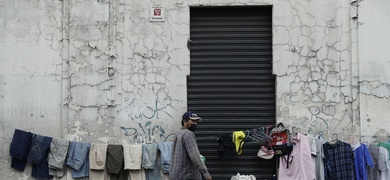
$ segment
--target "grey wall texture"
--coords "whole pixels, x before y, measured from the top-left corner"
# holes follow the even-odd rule
[[[347,142],[370,141],[374,139],[387,140],[390,133],[389,121],[390,95],[390,61],[387,53],[390,36],[387,32],[390,2],[386,0],[367,1],[353,0],[175,0],[168,1],[118,0],[32,0],[28,1],[0,0],[0,179],[31,179],[29,171],[17,172],[10,168],[9,148],[15,128],[43,135],[75,141],[86,141],[97,143],[130,144],[137,142],[160,142],[169,140],[180,126],[181,115],[186,109],[186,77],[189,73],[189,51],[187,47],[189,32],[190,6],[273,6],[273,72],[276,77],[276,90],[277,122],[284,122],[292,131],[323,135],[330,139],[336,137]],[[153,6],[164,7],[164,21],[150,21],[150,11]],[[63,179],[73,179],[69,175]]]

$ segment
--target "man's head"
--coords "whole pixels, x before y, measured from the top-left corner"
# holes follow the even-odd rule
[[[197,123],[202,121],[202,118],[197,116],[198,115],[194,112],[192,111],[188,111],[183,114],[181,124],[183,127],[192,131],[195,131],[197,127]]]

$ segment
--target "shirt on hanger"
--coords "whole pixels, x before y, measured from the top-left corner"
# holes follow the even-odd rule
[[[373,143],[370,143],[368,149],[374,166],[372,167],[368,167],[368,179],[371,180],[378,180],[380,176],[379,175],[378,163],[379,147],[379,143],[375,142],[371,142]]]
[[[316,147],[316,157],[314,157],[315,161],[315,168],[316,176],[316,180],[323,180],[325,179],[324,170],[324,165],[323,161],[324,157],[323,144],[327,142],[325,139],[318,135],[318,136],[315,137]]]
[[[374,167],[373,166],[372,160],[367,147],[365,144],[359,143],[359,145],[356,145],[354,151],[354,159],[355,171],[356,179],[361,180],[368,180],[367,167],[368,166]]]
[[[354,180],[355,178],[353,153],[351,145],[347,143],[337,140],[335,144],[331,144],[328,142],[323,145],[324,151],[324,161],[323,159],[325,170],[325,179],[349,180]]]
[[[311,147],[309,137],[297,132],[296,137],[293,137],[294,146],[292,151],[290,155],[289,161],[287,163],[287,155],[280,157],[279,174],[279,179],[286,180],[311,180],[315,179],[314,166],[312,159],[311,151]],[[287,169],[287,164],[289,165]]]
[[[389,155],[389,151],[385,148],[381,146],[379,148],[378,165],[378,167],[380,171],[380,180],[389,180],[390,178],[390,166]]]

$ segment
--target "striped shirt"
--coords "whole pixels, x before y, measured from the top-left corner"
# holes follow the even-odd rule
[[[380,180],[389,180],[390,178],[390,143],[384,142],[380,142],[379,147],[380,145],[379,149],[378,166],[380,170]]]
[[[169,180],[202,180],[202,176],[207,179],[211,177],[204,163],[202,162],[194,133],[185,128],[181,128],[175,135],[173,142],[171,161],[169,173]]]
[[[378,180],[380,176],[379,175],[378,162],[379,148],[378,143],[373,143],[375,142],[371,143],[370,143],[369,147],[368,147],[372,161],[374,166],[373,168],[369,167],[368,170],[368,179],[371,180]]]

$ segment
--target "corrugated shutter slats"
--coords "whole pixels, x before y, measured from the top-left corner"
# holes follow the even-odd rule
[[[230,179],[232,175],[239,173],[245,175],[255,175],[257,179],[271,179],[276,172],[276,160],[264,160],[257,157],[257,152],[262,144],[245,142],[242,155],[230,154],[229,159],[223,160],[217,155],[218,144],[216,139],[219,134],[242,130],[248,130],[266,125],[275,124],[275,79],[272,73],[272,7],[264,7],[193,7],[189,10],[191,15],[190,24],[190,54],[191,58],[190,65],[190,74],[187,81],[188,93],[188,109],[194,111],[205,120],[199,124],[196,134],[200,151],[206,158],[206,164],[214,180],[223,179]]]

